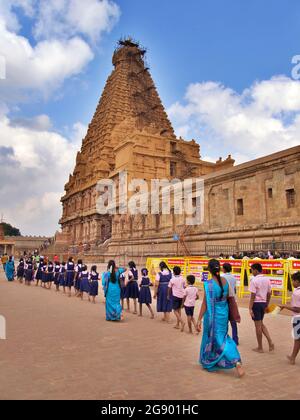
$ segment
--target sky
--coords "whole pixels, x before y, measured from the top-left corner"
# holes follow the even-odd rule
[[[202,158],[213,161],[231,154],[240,163],[300,144],[300,68],[296,66],[300,59],[300,0],[185,0],[84,0],[0,0],[0,211],[6,221],[16,226],[26,235],[53,235],[58,228],[58,221],[61,215],[60,199],[69,175],[73,169],[76,156],[107,79],[112,70],[111,58],[118,39],[130,35],[148,49],[147,60],[152,75],[177,135],[189,140],[195,138],[201,146]]]

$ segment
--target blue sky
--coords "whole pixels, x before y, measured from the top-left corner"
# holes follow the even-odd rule
[[[120,6],[122,14],[119,22],[110,34],[106,35],[96,50],[96,57],[83,74],[65,83],[63,96],[58,99],[52,97],[50,101],[40,101],[23,105],[19,113],[29,117],[41,113],[49,114],[56,129],[63,131],[65,126],[77,121],[87,124],[92,116],[107,78],[112,70],[111,59],[117,40],[123,35],[131,35],[148,48],[148,59],[153,77],[164,104],[167,108],[173,103],[183,97],[187,86],[191,83],[211,80],[220,82],[240,92],[257,80],[269,79],[275,74],[283,74],[290,76],[292,66],[291,59],[296,53],[300,54],[300,2],[296,0],[253,0],[249,1],[233,0],[189,0],[185,2],[177,0],[119,0],[115,2]],[[35,43],[30,30],[32,21],[19,14],[24,30],[20,31],[26,35]]]
[[[0,178],[7,181],[0,186],[0,213],[4,213],[5,219],[19,227],[24,234],[52,234],[58,227],[58,220],[61,214],[60,198],[69,174],[73,169],[76,155],[100,97],[106,80],[112,71],[112,54],[119,38],[130,35],[148,48],[147,60],[154,80],[177,134],[188,140],[194,138],[201,144],[201,155],[205,160],[215,161],[221,156],[225,157],[230,153],[239,163],[300,144],[300,78],[292,78],[292,57],[300,55],[300,1],[295,0],[146,0],[5,0],[0,2],[0,57],[5,58],[7,78],[0,81]]]

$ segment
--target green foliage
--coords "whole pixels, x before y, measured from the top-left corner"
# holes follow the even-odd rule
[[[21,233],[19,229],[14,227],[11,225],[7,223],[1,223],[2,227],[3,227],[4,235],[7,236],[21,236]]]

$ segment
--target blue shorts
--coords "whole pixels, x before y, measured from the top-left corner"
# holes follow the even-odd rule
[[[265,313],[266,307],[267,309],[267,304],[263,302],[255,302],[252,309],[254,314],[253,321],[263,321],[264,319]]]
[[[183,299],[181,298],[179,298],[175,296],[173,296],[173,310],[177,310],[181,308],[182,306]]]
[[[185,309],[186,315],[192,317],[194,316],[194,309],[196,308],[192,307],[188,307],[186,306],[184,307]]]

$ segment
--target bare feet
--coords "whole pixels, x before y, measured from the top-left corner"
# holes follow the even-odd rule
[[[178,325],[174,326],[174,328],[175,329],[179,330],[181,328],[179,327],[181,326]]]
[[[262,354],[264,353],[264,350],[259,348],[255,348],[257,349],[253,349],[254,352]]]
[[[154,315],[151,315],[151,319],[154,319]]]
[[[271,353],[275,351],[275,346],[273,343],[271,346],[270,344],[269,351]]]
[[[245,376],[245,372],[241,364],[239,362],[236,366],[236,371],[239,378],[243,378],[241,377]]]
[[[181,332],[184,332],[185,324],[186,323],[182,322]]]
[[[291,356],[287,356],[287,358],[289,362],[290,365],[295,365],[296,363],[295,358],[294,360]]]

